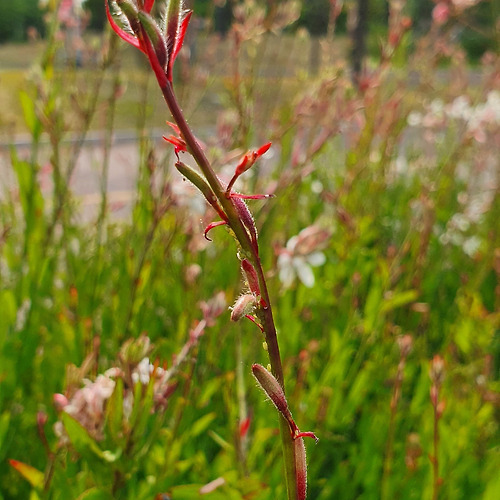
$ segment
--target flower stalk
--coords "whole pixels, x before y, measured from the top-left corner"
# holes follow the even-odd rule
[[[176,97],[173,86],[173,65],[182,45],[191,14],[183,10],[182,0],[170,0],[166,6],[164,22],[160,24],[151,16],[154,0],[117,0],[113,2],[106,0],[106,13],[113,30],[124,40],[140,50],[146,55],[155,74],[165,101],[173,118],[173,128],[179,137],[171,136],[165,139],[174,145],[177,158],[176,169],[198,188],[222,220],[211,224],[205,230],[205,238],[209,230],[219,225],[228,225],[236,239],[243,268],[251,292],[233,308],[233,320],[245,316],[257,324],[264,334],[272,373],[267,377],[267,370],[255,364],[253,370],[257,379],[271,380],[285,404],[279,410],[280,431],[285,465],[288,500],[305,500],[305,450],[302,436],[316,437],[311,433],[301,433],[292,418],[285,399],[283,370],[272,309],[264,272],[260,259],[256,228],[251,214],[243,199],[266,199],[269,195],[241,195],[232,191],[233,183],[246,171],[270,148],[271,144],[267,143],[256,150],[247,152],[237,166],[233,177],[227,186],[223,185],[213,169],[199,142],[188,124]],[[178,160],[181,152],[190,152],[199,168],[200,174]],[[123,28],[116,22],[111,12],[110,3],[115,6],[124,24]],[[257,320],[248,314],[247,306],[254,307]]]

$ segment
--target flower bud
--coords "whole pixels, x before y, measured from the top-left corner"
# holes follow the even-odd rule
[[[64,409],[64,407],[68,405],[69,403],[67,397],[62,394],[58,393],[57,393],[53,395],[53,399],[54,405],[56,408],[56,410],[60,411]]]
[[[296,472],[296,476],[297,496],[298,500],[305,500],[307,491],[307,471],[306,452],[303,438],[299,438],[294,440],[295,464]]]
[[[275,377],[265,368],[261,365],[257,364],[252,364],[252,370],[253,374],[259,384],[278,410],[285,418],[289,423],[293,421],[283,389]],[[295,424],[292,425],[296,428]]]
[[[243,270],[251,292],[257,296],[261,296],[257,273],[254,267],[248,259],[242,259],[241,264]]]
[[[241,221],[245,227],[250,237],[254,250],[258,255],[257,232],[254,220],[247,206],[243,200],[239,198],[235,198],[231,197],[232,200],[239,217]]]
[[[232,308],[231,317],[231,321],[239,321],[243,317],[251,313],[251,312],[255,306],[256,302],[255,296],[252,294],[246,294],[239,297]]]
[[[147,35],[155,52],[160,67],[164,69],[167,63],[167,51],[164,37],[159,27],[154,19],[147,13],[140,11],[139,10],[138,15],[139,20]]]

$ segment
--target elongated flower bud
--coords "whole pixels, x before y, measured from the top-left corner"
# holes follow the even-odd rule
[[[257,273],[255,269],[248,259],[244,259],[241,261],[241,265],[247,280],[250,291],[258,297],[261,295],[258,278]]]
[[[245,227],[250,237],[254,250],[258,255],[257,232],[254,220],[252,215],[247,206],[243,200],[239,198],[231,198],[238,214],[240,219]]]
[[[239,321],[243,317],[251,313],[251,312],[255,306],[256,300],[254,294],[246,294],[239,297],[232,308],[231,317],[231,321]]]
[[[266,368],[259,364],[252,364],[252,370],[253,374],[261,387],[279,411],[289,423],[293,421],[283,389],[277,380]],[[292,426],[296,427],[294,422]]]
[[[225,213],[219,203],[215,195],[210,187],[203,177],[194,170],[182,162],[178,161],[175,165],[177,169],[181,174],[195,185],[202,193],[205,197],[208,202],[217,212],[220,217],[225,221],[227,221],[227,217]]]
[[[138,11],[138,17],[140,22],[150,40],[160,66],[165,70],[167,63],[167,50],[164,36],[155,20],[148,14],[142,11]]]
[[[297,497],[298,500],[305,500],[307,491],[307,471],[306,452],[303,438],[298,438],[294,440],[295,461],[296,475]]]
[[[127,19],[133,32],[138,36],[140,32],[140,25],[138,15],[138,11],[135,5],[131,1],[127,0],[117,0],[117,4]]]

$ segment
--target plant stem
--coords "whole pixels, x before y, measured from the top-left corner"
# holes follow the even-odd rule
[[[259,309],[258,314],[263,326],[272,372],[284,390],[284,382],[283,371],[276,330],[268,291],[264,273],[258,253],[251,240],[250,236],[241,219],[231,198],[226,196],[225,190],[200,146],[186,120],[174,93],[173,88],[170,82],[163,86],[159,81],[164,98],[188,148],[222,207],[227,217],[227,221],[241,247],[242,251],[252,261],[257,273],[262,298],[266,306]],[[294,500],[298,499],[297,492],[294,443],[290,433],[288,422],[280,415],[280,430],[285,467],[288,499]]]

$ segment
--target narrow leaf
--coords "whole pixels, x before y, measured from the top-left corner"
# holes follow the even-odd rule
[[[26,479],[33,487],[37,488],[41,488],[44,483],[44,474],[40,471],[29,465],[19,461],[12,459],[9,460],[10,465]]]

